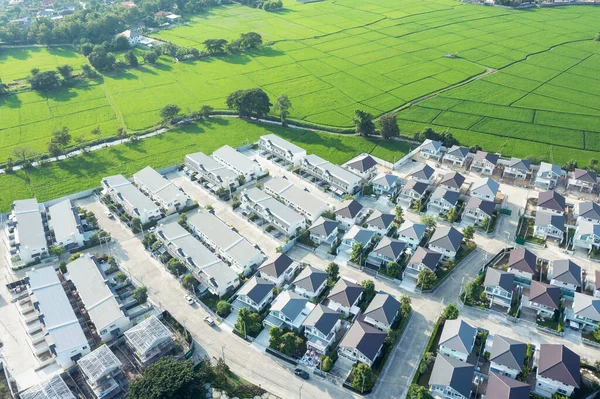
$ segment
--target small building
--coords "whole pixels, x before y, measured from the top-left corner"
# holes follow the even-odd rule
[[[398,177],[395,175],[387,173],[380,173],[373,178],[370,183],[371,183],[373,188],[373,192],[378,195],[384,195],[390,198],[395,196],[398,190],[400,183]]]
[[[304,217],[292,209],[286,206],[258,188],[253,187],[244,190],[240,196],[241,202],[241,206],[249,212],[254,212],[266,221],[286,235],[290,237],[294,236],[299,232],[306,227],[306,221]]]
[[[434,159],[439,160],[442,155],[442,150],[443,144],[440,142],[427,139],[420,145],[420,153],[421,157],[428,159]]]
[[[375,328],[364,322],[357,320],[351,327],[342,340],[338,348],[338,354],[343,357],[349,359],[354,362],[359,362],[365,364],[370,367],[380,355],[387,333]]]
[[[429,185],[418,181],[413,179],[409,179],[405,186],[401,189],[400,193],[400,197],[401,197],[407,200],[411,203],[414,201],[422,201],[423,197],[427,191]]]
[[[531,162],[528,160],[524,160],[517,158],[513,157],[505,166],[503,174],[503,177],[507,177],[515,179],[519,179],[523,180],[528,178],[531,172]]]
[[[586,202],[575,203],[573,215],[578,223],[582,220],[586,220],[593,223],[600,223],[600,205],[595,202],[589,201],[584,201]]]
[[[56,244],[68,251],[69,250],[83,246],[85,240],[83,227],[76,208],[68,198],[48,208],[48,215],[49,217],[48,224],[53,234]]]
[[[550,164],[542,161],[538,170],[535,181],[535,186],[544,190],[552,190],[557,186],[559,178],[564,174],[564,172],[559,165]]]
[[[514,284],[514,274],[489,267],[487,270],[484,282],[485,292],[490,300],[490,307],[494,304],[510,309],[513,294]]]
[[[575,293],[571,310],[566,312],[568,321],[569,319],[572,327],[574,324],[581,327],[581,329],[588,331],[592,331],[596,329],[600,323],[600,299],[596,297],[576,292]]]
[[[77,364],[83,375],[87,384],[94,393],[97,398],[107,399],[118,395],[122,390],[117,380],[123,377],[121,369],[122,364],[107,345],[101,345],[97,349],[78,360]]]
[[[498,193],[499,189],[499,184],[494,180],[490,178],[480,178],[474,182],[472,186],[470,191],[470,195],[477,198],[488,201],[494,201]]]
[[[237,298],[232,304],[233,307],[237,309],[247,308],[251,311],[259,313],[266,308],[273,298],[273,289],[275,288],[275,284],[265,278],[254,276],[243,285],[237,293]]]
[[[352,281],[346,279],[341,277],[332,288],[327,298],[328,302],[327,306],[334,311],[343,313],[346,317],[352,314],[358,314],[359,310],[358,303],[360,302],[364,288],[360,285]]]
[[[390,231],[393,225],[395,219],[395,215],[388,213],[383,213],[375,209],[368,217],[365,222],[367,229],[374,231],[377,235],[381,236],[386,236]]]
[[[325,160],[317,155],[311,154],[302,159],[301,165],[301,169],[307,173],[319,179],[329,185],[330,190],[339,195],[356,193],[360,188],[362,184],[362,178],[346,169]]]
[[[228,190],[234,189],[239,186],[238,175],[228,168],[202,152],[197,152],[185,155],[185,166],[194,174],[198,175],[209,183],[208,188],[216,192],[220,188]]]
[[[460,197],[460,193],[455,191],[451,191],[444,188],[440,186],[436,188],[431,197],[427,205],[428,211],[432,211],[440,214],[444,214],[451,209],[456,209],[457,204]]]
[[[351,200],[347,200],[341,203],[340,208],[335,211],[336,219],[340,223],[340,227],[345,230],[347,230],[354,225],[359,223],[362,219],[367,209],[363,207],[360,203],[353,199]]]
[[[464,235],[454,227],[443,225],[438,227],[435,231],[428,244],[428,248],[441,254],[443,259],[449,259],[454,260],[461,246]]]
[[[355,244],[359,243],[363,245],[363,248],[367,248],[371,244],[373,240],[376,236],[376,233],[372,230],[367,229],[354,225],[348,231],[342,238],[342,243],[340,248],[338,248],[338,252],[345,250],[350,251]]]
[[[597,183],[597,176],[595,172],[580,169],[576,169],[570,174],[567,185],[567,189],[580,191],[581,192],[593,192],[596,187]]]
[[[403,273],[403,277],[406,276],[417,278],[419,272],[425,269],[435,272],[442,258],[441,254],[435,251],[422,247],[417,247],[417,248],[412,256],[409,261],[406,268]]]
[[[48,256],[48,248],[47,235],[45,223],[46,211],[44,204],[38,204],[36,199],[15,200],[12,205],[12,211],[8,219],[7,228],[7,232],[10,254],[11,258],[17,258],[23,264],[28,264],[42,259]]]
[[[324,201],[310,193],[306,189],[302,189],[288,180],[281,177],[273,177],[264,184],[263,189],[266,193],[273,196],[280,201],[305,217],[308,223],[312,223],[318,219],[322,214],[329,209],[329,205]]]
[[[394,297],[386,293],[380,293],[382,292],[376,294],[363,314],[364,318],[364,322],[369,324],[383,331],[389,330],[396,319],[399,316],[401,305]]]
[[[259,148],[264,151],[293,166],[299,166],[301,162],[307,155],[306,150],[296,145],[285,140],[274,134],[260,136],[259,143]]]
[[[559,242],[562,242],[564,238],[565,228],[565,220],[564,215],[560,215],[544,212],[537,212],[536,215],[533,235],[537,237],[546,240],[549,238],[553,238]]]
[[[549,398],[555,393],[569,397],[576,388],[580,388],[581,375],[580,374],[580,357],[575,353],[563,345],[557,344],[541,344],[539,352],[539,358],[537,366],[536,384],[534,390],[534,392],[542,396]]]
[[[23,399],[75,399],[75,397],[59,373],[54,375],[18,393],[18,398]]]
[[[554,190],[546,191],[538,193],[538,199],[536,209],[537,212],[546,212],[552,214],[560,215],[564,215],[565,210],[566,206],[565,198]]]
[[[443,157],[443,162],[446,163],[452,164],[453,166],[464,167],[469,153],[469,149],[465,147],[454,145],[447,151]]]
[[[490,353],[490,373],[495,373],[515,379],[519,373],[523,371],[527,345],[526,344],[504,336],[496,335],[493,339],[492,349]]]
[[[600,248],[600,224],[590,222],[584,219],[583,219],[578,222],[573,239],[573,246],[576,247],[585,249],[589,252],[596,249]]]
[[[442,354],[461,361],[466,362],[473,349],[477,332],[477,330],[462,320],[445,320],[444,327],[439,342],[439,348],[438,353]]]
[[[473,158],[473,162],[471,163],[470,170],[484,175],[492,175],[497,165],[500,155],[481,151],[477,151]]]
[[[483,221],[486,217],[491,219],[495,210],[496,206],[494,202],[490,201],[483,200],[479,198],[475,197],[470,197],[465,207],[463,214],[463,219],[468,218],[472,219],[474,223],[479,223]]]
[[[225,166],[235,173],[239,176],[243,176],[245,182],[249,182],[264,174],[259,164],[228,145],[226,145],[213,152],[213,159]]]
[[[413,180],[429,185],[432,184],[435,179],[435,170],[427,164],[423,163],[418,166],[412,170],[409,176]]]
[[[261,277],[266,279],[275,284],[277,288],[280,288],[287,283],[291,282],[298,266],[296,262],[295,262],[285,254],[281,254],[273,260],[265,263],[257,269]]]
[[[526,399],[530,397],[530,391],[531,387],[529,384],[492,372],[489,375],[487,390],[485,396],[486,399]]]
[[[319,217],[312,225],[309,229],[310,237],[313,242],[318,245],[327,244],[331,248],[337,243],[339,228],[340,223],[335,220],[331,220],[323,217]]]
[[[552,318],[556,310],[560,308],[560,299],[561,295],[560,288],[547,284],[533,280],[530,288],[528,297],[523,296],[522,300],[523,306],[536,310],[538,315],[544,318]]]
[[[397,232],[399,240],[405,243],[407,247],[413,249],[417,248],[425,236],[427,226],[423,224],[414,223],[410,221],[404,221],[404,223],[398,228]]]
[[[369,155],[364,154],[356,157],[344,164],[344,167],[356,175],[360,176],[363,180],[367,181],[371,179],[377,172],[377,163],[374,158]]]
[[[115,38],[122,36],[128,39],[130,46],[136,46],[142,40],[143,36],[137,31],[133,29],[129,29],[127,30],[122,32],[116,35],[115,34]]]
[[[137,362],[143,367],[150,365],[171,351],[174,346],[172,335],[168,328],[154,315],[152,315],[144,320],[124,333],[125,342],[134,354]]]
[[[307,298],[312,299],[319,296],[323,291],[327,284],[327,280],[328,276],[326,272],[309,265],[293,280],[294,292]]]
[[[377,244],[373,250],[368,254],[367,263],[377,269],[383,266],[387,266],[388,263],[394,262],[398,262],[401,258],[406,247],[405,243],[396,239],[384,236]]]
[[[315,307],[309,300],[293,291],[289,290],[283,290],[275,299],[272,304],[269,314],[263,321],[263,325],[268,328],[277,327],[297,331],[301,329],[305,320]]]
[[[134,183],[142,192],[150,197],[155,203],[159,203],[161,208],[168,214],[177,212],[192,204],[191,198],[180,188],[176,186],[162,175],[152,168],[148,166],[133,175]]]
[[[469,399],[471,396],[471,386],[475,370],[475,366],[470,364],[442,354],[439,354],[436,358],[429,381],[431,393],[435,397],[446,399]]]
[[[527,249],[523,248],[519,248],[517,249],[512,249],[509,254],[508,267],[508,271],[512,273],[524,283],[530,283],[537,269],[537,256]]]
[[[303,322],[304,332],[307,339],[307,347],[314,350],[320,354],[325,354],[335,341],[341,326],[341,320],[342,314],[332,309],[321,304],[317,304],[312,310]]]
[[[438,186],[446,190],[455,192],[460,193],[462,185],[464,184],[465,180],[464,176],[457,172],[447,172],[442,178]]]
[[[583,282],[583,271],[581,267],[573,262],[569,259],[562,259],[560,260],[555,260],[550,262],[547,276],[550,280],[550,284],[558,287],[569,292],[575,292],[579,287],[583,287],[582,280]]]
[[[153,202],[128,180],[122,176],[122,174],[103,178],[101,182],[105,194],[111,197],[111,199],[123,207],[124,211],[133,218],[139,218],[142,225],[159,219],[163,216],[160,207]]]

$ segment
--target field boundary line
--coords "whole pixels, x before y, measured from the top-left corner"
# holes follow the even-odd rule
[[[107,100],[107,101],[115,113],[116,117],[117,115],[117,120],[120,122],[121,126],[126,128],[126,124],[125,123],[122,115],[120,111],[114,102],[111,95],[107,91],[104,83],[103,82],[100,86],[100,87],[104,93]]]

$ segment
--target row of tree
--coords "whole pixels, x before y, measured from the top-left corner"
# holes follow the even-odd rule
[[[208,39],[203,42],[204,47],[207,55],[216,56],[223,55],[227,53],[232,54],[237,54],[244,51],[248,51],[260,47],[263,43],[262,36],[255,32],[249,32],[245,33],[241,33],[239,37],[229,42],[224,39]]]

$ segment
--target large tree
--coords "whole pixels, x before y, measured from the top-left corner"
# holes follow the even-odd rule
[[[372,370],[367,364],[359,363],[353,367],[352,374],[353,378],[352,385],[353,388],[361,392],[370,391],[373,387],[375,383]]]
[[[280,113],[280,118],[283,127],[287,125],[286,121],[289,114],[289,110],[292,106],[291,102],[286,94],[281,94],[276,100],[274,106],[274,110]]]
[[[199,373],[194,370],[194,364],[193,360],[180,361],[170,357],[163,357],[155,363],[147,367],[141,375],[130,382],[127,397],[129,399],[191,399],[205,396],[204,383]]]
[[[249,32],[247,33],[242,33],[239,38],[240,44],[242,48],[247,50],[252,49],[259,47],[263,43],[261,35],[255,32]]]
[[[139,62],[136,56],[133,51],[128,51],[124,56],[125,60],[130,67],[134,68],[138,66],[139,64]]]
[[[164,106],[160,112],[160,116],[164,119],[162,120],[168,120],[173,118],[177,115],[178,115],[181,110],[182,109],[178,106],[173,104],[168,104]]]
[[[61,86],[61,80],[57,71],[52,70],[50,71],[46,71],[33,74],[28,78],[28,80],[33,90],[52,90],[57,88]]]
[[[72,77],[73,67],[67,64],[56,67],[58,68],[57,69],[57,70],[64,79],[69,79]]]
[[[373,122],[373,115],[367,112],[358,109],[354,111],[355,116],[353,118],[353,122],[356,128],[356,132],[360,134],[361,136],[366,137],[375,133],[375,126]]]
[[[398,137],[400,134],[400,130],[398,126],[396,118],[396,114],[384,114],[379,118],[380,132],[381,136],[385,139],[389,139],[394,137]]]
[[[229,95],[226,100],[226,104],[229,108],[237,111],[240,117],[247,118],[253,117],[260,118],[266,116],[270,110],[271,105],[272,105],[268,96],[261,88],[255,88],[254,89],[238,90]]]
[[[203,42],[203,43],[206,50],[208,54],[212,55],[216,55],[223,54],[226,46],[227,44],[227,40],[223,39],[208,39]]]
[[[417,278],[417,286],[423,290],[432,289],[434,285],[437,280],[436,274],[432,271],[428,269],[423,269],[418,273]]]
[[[362,297],[362,302],[367,304],[371,302],[371,301],[375,296],[376,293],[375,288],[374,282],[372,280],[368,279],[369,280],[363,280],[361,284],[364,289]]]
[[[407,399],[433,399],[433,398],[426,387],[415,384],[411,384],[409,388],[407,395]]]

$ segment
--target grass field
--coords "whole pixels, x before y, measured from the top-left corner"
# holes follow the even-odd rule
[[[363,152],[370,152],[377,156],[390,161],[397,160],[410,151],[410,146],[407,142],[370,140],[365,146],[365,140],[357,137],[300,131],[276,126],[250,123],[236,118],[211,118],[209,122],[184,127],[158,136],[105,149],[24,171],[0,175],[0,212],[10,211],[10,204],[16,199],[36,197],[40,201],[45,201],[99,186],[101,177],[116,174],[122,174],[129,176],[148,165],[159,168],[182,163],[186,154],[201,151],[209,154],[227,143],[234,147],[257,141],[261,135],[275,133],[305,148],[308,153],[314,153],[331,161],[340,164]]]

